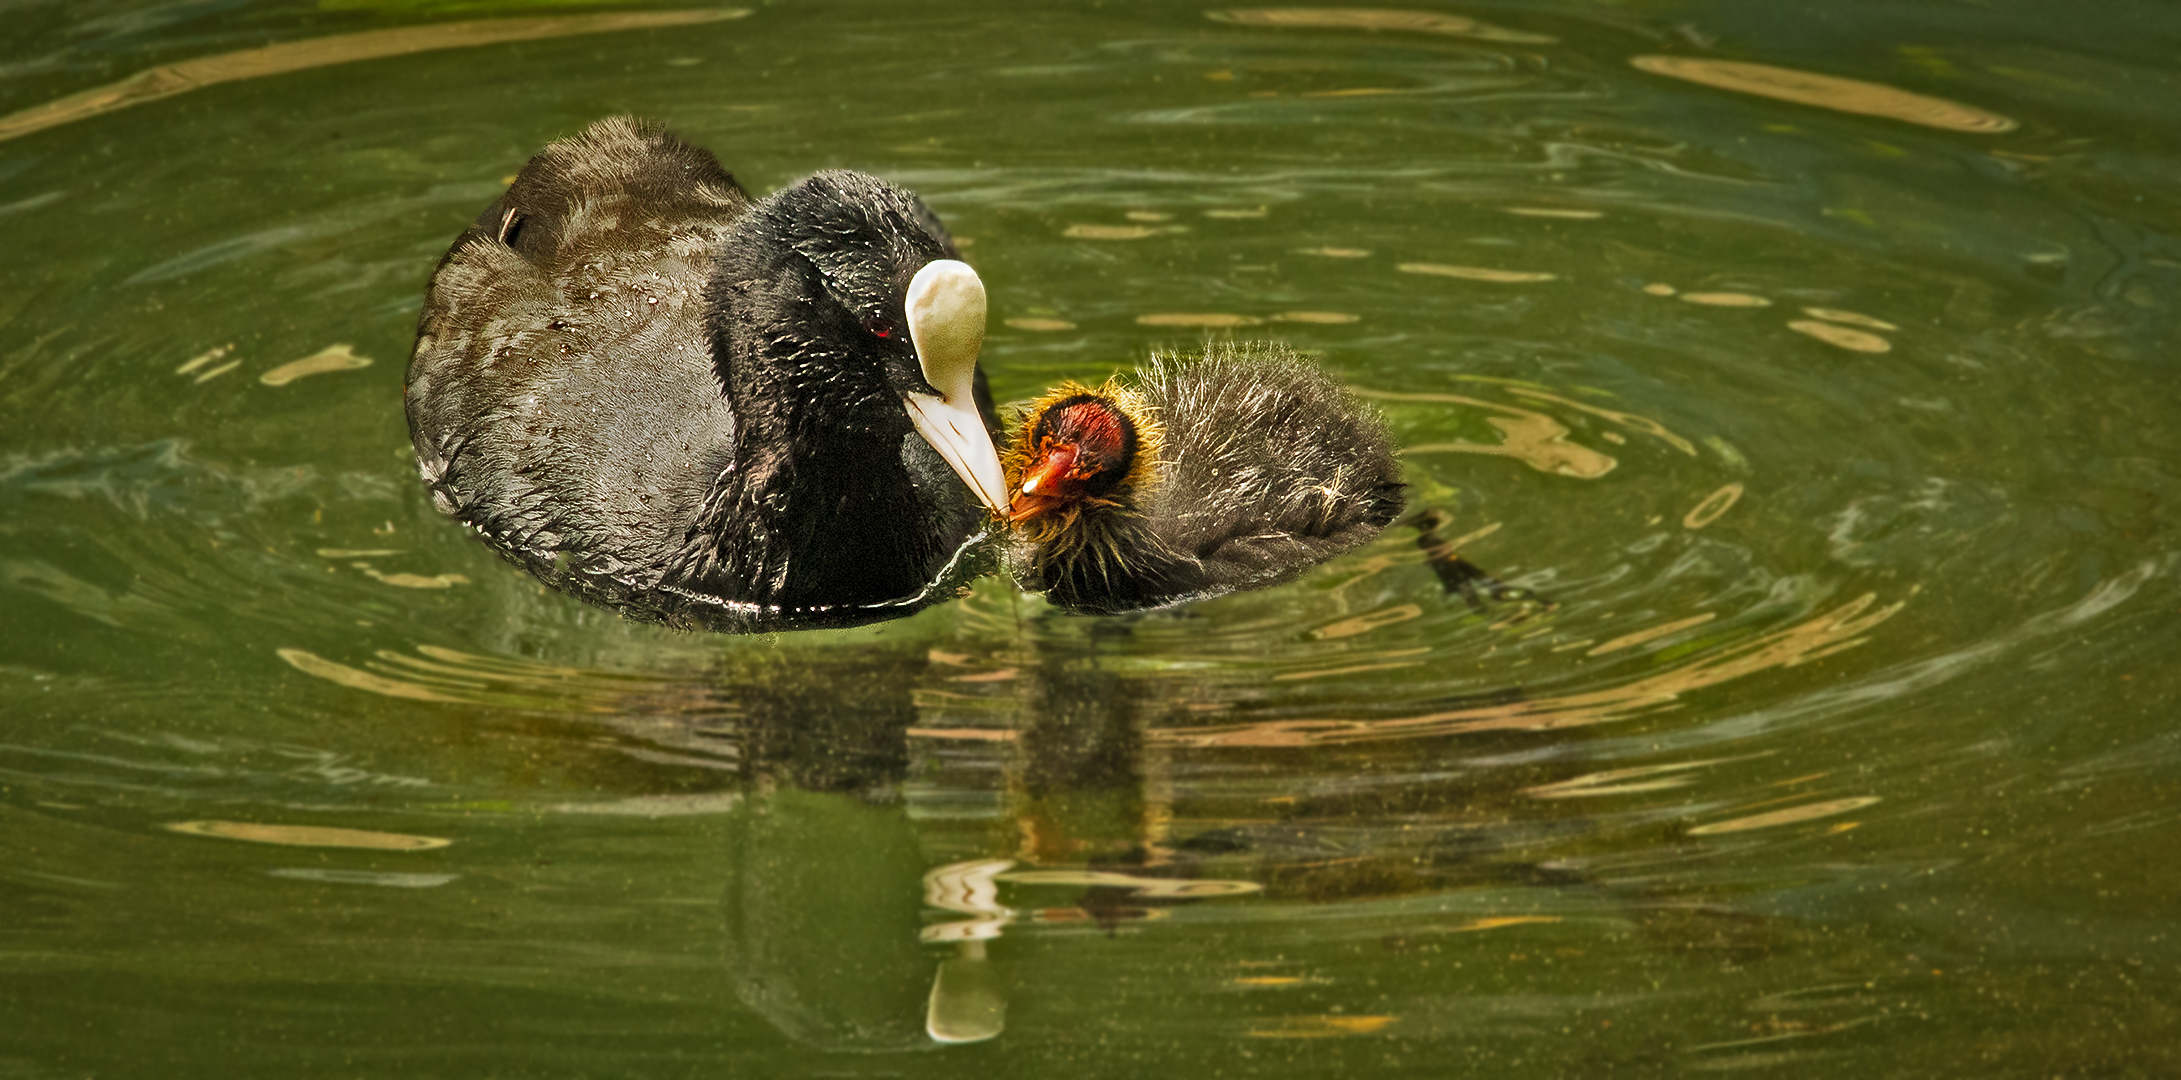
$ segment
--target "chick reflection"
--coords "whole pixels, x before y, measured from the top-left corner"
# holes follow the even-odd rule
[[[726,964],[737,998],[788,1036],[811,1047],[839,1051],[897,1051],[929,1046],[922,1020],[937,961],[920,943],[919,884],[926,862],[899,792],[910,761],[906,732],[916,716],[912,691],[926,664],[921,649],[863,645],[846,656],[819,649],[767,654],[732,679],[746,689],[742,743],[750,789],[732,824],[725,900]]]
[[[1009,913],[1016,920],[1092,920],[1110,929],[1126,921],[1154,918],[1173,905],[1259,891],[1255,882],[1203,879],[1198,855],[1176,851],[1169,839],[1175,812],[1164,752],[1147,748],[1145,734],[1159,685],[1109,669],[1099,654],[1107,641],[1130,634],[1134,620],[1097,621],[1078,639],[1066,631],[1082,624],[1053,618],[1035,639],[1036,659],[1029,672],[1024,721],[1007,768],[1008,814],[1017,832],[1017,858],[1036,869],[992,871],[995,880],[1015,886],[1080,886],[1073,905]]]
[[[1041,637],[1026,710],[1028,722],[1016,741],[1020,752],[1011,774],[1012,815],[1021,834],[1020,857],[1035,864],[1142,865],[1154,858],[1147,834],[1146,803],[1141,764],[1142,738],[1137,687],[1099,664],[1096,649],[1100,637],[1126,632],[1125,624],[1096,623],[1087,637],[1087,647]]]

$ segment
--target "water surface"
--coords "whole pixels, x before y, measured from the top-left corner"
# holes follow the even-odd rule
[[[9,1075],[1141,1075],[2164,1074],[2181,1071],[2181,957],[2171,916],[2181,777],[2176,695],[2181,148],[2173,14],[2161,5],[1911,4],[1799,10],[1694,2],[1410,9],[793,5],[681,15],[640,5],[128,2],[18,5],[0,63],[0,677],[0,1072]],[[1392,420],[1420,519],[1287,587],[1129,620],[1066,618],[992,580],[963,602],[863,631],[726,639],[641,628],[543,591],[429,508],[408,450],[399,387],[425,275],[452,238],[542,143],[616,111],[664,119],[760,193],[821,167],[856,166],[915,188],[946,218],[993,292],[985,365],[1002,400],[1224,338],[1280,338],[1314,352]]]

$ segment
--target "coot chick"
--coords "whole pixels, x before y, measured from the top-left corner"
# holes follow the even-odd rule
[[[1115,378],[1096,390],[1071,382],[1028,407],[1005,460],[1012,496],[1009,514],[1017,529],[1008,559],[1018,581],[1066,610],[1103,614],[1141,610],[1277,583],[1370,540],[1399,515],[1404,500],[1391,442],[1380,417],[1311,363],[1281,345],[1212,346],[1197,360],[1158,357],[1132,380]]]
[[[950,597],[988,514],[1005,506],[1004,482],[989,431],[996,423],[976,360],[984,332],[984,289],[935,216],[913,195],[859,172],[823,171],[754,204],[711,154],[635,120],[615,117],[545,148],[455,243],[432,275],[408,374],[405,403],[421,472],[439,508],[475,528],[496,551],[550,584],[639,620],[738,632],[850,625],[899,616]]]

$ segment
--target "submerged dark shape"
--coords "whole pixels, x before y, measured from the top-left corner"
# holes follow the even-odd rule
[[[1275,584],[1372,539],[1401,513],[1404,498],[1392,444],[1378,415],[1307,360],[1281,345],[1213,346],[1200,358],[1157,357],[1131,381],[1117,378],[1097,389],[1066,384],[1028,407],[1008,455],[1012,519],[1018,528],[1009,558],[1018,581],[1066,609],[1087,613],[1121,613]]]
[[[984,328],[984,290],[936,218],[915,196],[862,173],[823,171],[754,204],[709,153],[632,119],[611,118],[545,148],[452,247],[431,278],[405,393],[412,438],[436,506],[475,528],[495,550],[548,583],[635,619],[733,632],[852,625],[903,615],[943,599],[976,570],[973,539],[1004,497],[988,396],[975,363]]]
[[[1439,534],[1453,519],[1444,509],[1432,508],[1418,512],[1403,523],[1418,530],[1416,542],[1426,561],[1440,581],[1444,592],[1461,596],[1471,611],[1482,614],[1487,610],[1487,603],[1521,605],[1522,609],[1506,617],[1507,624],[1523,621],[1534,615],[1555,610],[1558,604],[1527,588],[1507,585],[1463,556],[1451,542]]]

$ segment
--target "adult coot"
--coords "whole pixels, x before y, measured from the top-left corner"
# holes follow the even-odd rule
[[[754,204],[712,155],[647,124],[616,117],[545,148],[454,244],[432,276],[408,373],[405,404],[421,472],[438,507],[476,529],[494,549],[548,583],[637,619],[736,632],[849,625],[898,616],[951,596],[982,522],[1005,505],[1004,483],[988,425],[996,426],[976,361],[984,330],[984,289],[937,219],[914,195],[858,172],[823,171]]]
[[[1096,389],[1070,383],[1051,392],[1026,409],[1006,460],[1016,538],[1009,559],[1018,581],[1067,610],[1115,614],[1273,584],[1370,540],[1400,514],[1404,496],[1390,440],[1380,417],[1307,360],[1280,345],[1214,347],[1194,361],[1159,356],[1133,380],[1115,379]]]

